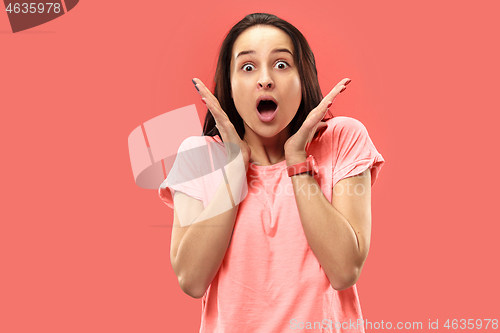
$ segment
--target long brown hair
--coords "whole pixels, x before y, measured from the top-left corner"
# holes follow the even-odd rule
[[[284,20],[274,15],[265,13],[254,13],[246,16],[234,26],[231,29],[224,40],[220,49],[215,76],[215,84],[214,95],[218,100],[221,106],[234,126],[239,136],[243,140],[245,130],[242,118],[238,113],[231,97],[230,64],[234,42],[242,32],[251,27],[257,25],[268,25],[276,27],[282,30],[291,38],[295,50],[294,55],[294,61],[297,65],[302,89],[302,94],[301,103],[295,116],[290,123],[290,135],[295,134],[309,114],[323,99],[317,76],[317,72],[314,55],[307,41],[300,31],[291,24]],[[215,126],[215,121],[210,111],[207,110],[203,130],[203,135],[208,136],[213,136],[217,135],[222,139],[218,130]]]

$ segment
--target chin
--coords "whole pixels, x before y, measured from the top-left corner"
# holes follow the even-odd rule
[[[269,138],[270,138],[274,137],[278,135],[283,131],[285,130],[287,126],[281,127],[283,128],[278,128],[278,125],[270,126],[269,125],[265,127],[267,128],[261,128],[261,129],[257,131],[253,131],[258,135],[262,137]]]
[[[272,131],[262,131],[260,132],[256,132],[256,134],[262,137],[269,138],[271,138],[277,135],[280,132]]]

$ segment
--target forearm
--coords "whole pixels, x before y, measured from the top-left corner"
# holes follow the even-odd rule
[[[175,261],[175,266],[174,270],[178,277],[180,285],[185,292],[189,289],[191,295],[199,295],[194,297],[200,297],[208,287],[219,269],[227,249],[234,225],[235,218],[238,207],[235,207],[221,214],[198,223],[190,227],[181,241]]]
[[[354,283],[358,276],[364,260],[359,247],[365,244],[359,244],[359,240],[351,225],[342,215],[324,196],[317,182],[313,177],[307,173],[291,176],[298,210],[307,241],[330,281],[331,285],[336,289],[342,289]]]
[[[213,198],[204,210],[191,224],[180,242],[173,266],[183,290],[190,290],[192,294],[201,296],[208,287],[219,269],[228,247],[233,229],[238,208],[238,200],[231,200],[231,196],[238,198],[246,184],[246,174],[244,169],[230,164],[225,169],[230,186],[223,180],[219,186]]]

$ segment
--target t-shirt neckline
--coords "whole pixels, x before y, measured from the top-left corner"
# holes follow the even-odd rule
[[[287,166],[286,163],[286,159],[282,161],[271,165],[258,165],[250,162],[248,167],[249,171],[252,170],[258,172],[256,173],[267,172],[277,170],[282,169],[280,170],[285,170]],[[212,139],[213,140],[219,143],[223,143],[218,136],[213,136]]]
[[[282,161],[271,165],[260,165],[249,162],[249,171],[251,170],[257,172],[257,173],[266,172],[278,170],[282,170],[286,169],[287,165],[286,164],[286,159]]]

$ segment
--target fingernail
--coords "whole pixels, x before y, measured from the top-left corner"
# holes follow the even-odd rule
[[[344,91],[346,89],[345,85],[341,90],[340,93]]]
[[[205,102],[204,98],[201,99],[204,104],[206,104],[206,100]]]
[[[349,80],[345,82],[344,86],[346,86],[351,82],[350,78]]]
[[[327,105],[327,109],[332,105],[332,101],[330,101]]]
[[[199,90],[196,85],[196,83],[193,78],[192,81],[197,91],[199,92]]]

